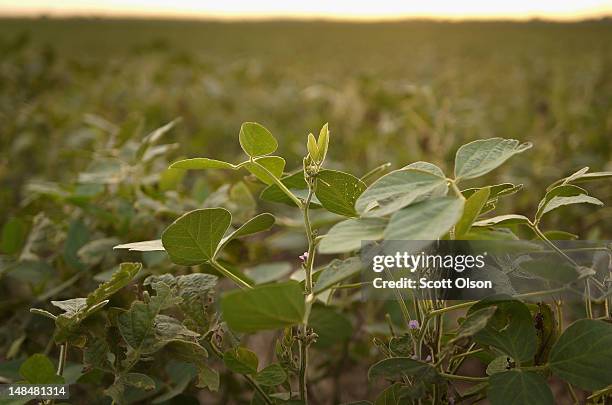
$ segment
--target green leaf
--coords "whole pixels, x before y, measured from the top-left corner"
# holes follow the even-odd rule
[[[382,218],[361,218],[357,219],[351,219],[340,222],[334,225],[328,232],[321,241],[318,248],[320,253],[327,254],[343,253],[361,249],[362,241],[373,241],[381,239],[388,221]]]
[[[566,200],[565,197],[575,197],[588,196],[587,191],[580,187],[570,184],[563,184],[553,188],[548,191],[543,199],[539,203],[535,218],[539,220],[545,213],[550,211],[563,205],[571,204],[570,200]],[[600,204],[599,200],[593,199]],[[568,204],[563,204],[564,200]],[[578,201],[575,203],[579,203],[582,201]]]
[[[494,296],[482,300],[472,306],[468,312],[468,316],[476,312],[477,310],[493,306],[497,307],[497,309],[485,328],[476,333],[474,337],[475,341],[483,345],[493,346],[515,359],[522,362],[531,360],[535,354],[537,341],[532,317],[530,311],[524,303],[505,297]]]
[[[317,176],[316,195],[322,206],[329,211],[337,214],[349,217],[354,217],[358,215],[354,207],[357,199],[363,192],[366,188],[366,185],[356,177],[348,173],[332,170],[322,170]]]
[[[2,228],[2,232],[0,242],[0,251],[8,255],[12,255],[18,253],[21,249],[25,241],[27,229],[26,224],[19,218],[12,217],[6,222]]]
[[[470,337],[474,335],[479,332],[486,327],[489,321],[492,317],[496,311],[496,307],[486,307],[475,311],[469,315],[461,325],[457,333],[451,341],[457,341],[463,338]]]
[[[477,191],[466,200],[463,213],[455,228],[455,237],[460,240],[463,235],[469,232],[476,218],[480,215],[481,211],[489,198],[490,192],[490,188],[486,187]]]
[[[276,386],[284,383],[287,379],[287,375],[284,369],[278,364],[274,363],[266,367],[255,375],[255,381],[259,384],[263,386]]]
[[[442,197],[411,205],[393,214],[387,227],[384,232],[384,240],[436,240],[445,234],[461,217],[463,211],[464,203],[462,199],[451,197]]]
[[[604,205],[602,201],[594,197],[589,196],[585,194],[573,196],[558,196],[554,197],[546,203],[541,212],[541,216],[558,208],[564,206],[568,205],[586,203],[600,206]]]
[[[560,262],[556,257],[552,258],[543,257],[543,258],[521,261],[520,266],[521,270],[531,275],[560,284],[566,284],[574,281],[578,279],[580,275],[573,266],[568,263]]]
[[[189,266],[201,264],[213,258],[216,250],[231,222],[231,216],[230,212],[222,208],[207,208],[192,211],[180,217],[167,228],[162,235],[162,242],[172,261],[177,264]]]
[[[42,354],[34,354],[27,359],[19,368],[19,373],[29,384],[60,384],[64,383],[63,377],[57,375],[53,364],[49,358]]]
[[[353,327],[350,321],[345,315],[331,307],[320,305],[314,305],[309,316],[309,324],[318,336],[316,343],[314,343],[314,348],[328,348],[333,345],[340,342],[347,341],[352,335],[353,331]]]
[[[356,201],[355,206],[357,212],[364,216],[382,216],[390,214],[399,210],[411,204],[422,200],[428,198],[435,193],[436,197],[446,193],[446,179],[438,175],[418,169],[401,169],[392,172],[378,179],[363,192]],[[440,193],[441,188],[445,191]]]
[[[401,169],[413,169],[428,172],[437,176],[444,178],[446,177],[444,171],[434,164],[428,162],[422,161],[418,161],[410,164]]]
[[[305,180],[303,171],[299,171],[288,176],[284,177],[281,181],[293,194],[302,199],[306,199],[308,191],[307,192],[308,187]],[[295,207],[295,203],[275,184],[272,184],[261,191],[260,198],[265,201],[275,202],[287,204]],[[311,208],[319,208],[320,206],[318,198],[314,196],[311,202]]]
[[[267,185],[274,184],[274,178],[281,178],[285,167],[285,161],[282,157],[274,156],[267,156],[265,157],[257,158],[252,162],[248,161],[243,164],[246,169],[260,180]]]
[[[319,159],[319,153],[316,139],[312,133],[311,132],[308,136],[307,141],[307,146],[308,154],[313,161],[317,162],[321,161]]]
[[[138,354],[143,354],[154,353],[166,344],[169,340],[186,335],[197,335],[183,327],[182,324],[172,321],[170,317],[159,315],[162,310],[177,304],[176,298],[172,296],[171,290],[165,283],[159,282],[154,285],[157,294],[151,297],[149,302],[145,303],[140,301],[133,302],[129,310],[121,314],[117,319],[118,327],[121,335],[129,346]]]
[[[194,274],[183,275],[175,278],[170,274],[166,274],[159,276],[151,276],[144,280],[143,286],[149,285],[153,286],[157,283],[162,282],[169,286],[176,296],[181,298],[178,305],[182,312],[194,323],[189,326],[200,332],[205,333],[209,325],[209,318],[206,309],[213,301],[214,291],[218,278],[214,275],[202,273],[192,273]]]
[[[380,175],[381,175],[386,172],[391,165],[391,163],[387,162],[380,165],[369,171],[359,178],[365,183],[370,185],[372,181],[373,181],[380,177]]]
[[[257,373],[258,365],[258,359],[255,353],[244,347],[239,347],[226,351],[223,355],[223,360],[227,368],[236,373],[249,375]]]
[[[293,269],[291,263],[287,262],[275,262],[271,263],[263,263],[245,270],[246,275],[257,284],[264,284],[280,280],[283,277],[289,274]]]
[[[477,221],[473,223],[473,226],[478,227],[485,227],[507,225],[512,225],[516,224],[529,225],[530,223],[529,219],[523,215],[511,214],[503,215]]]
[[[317,147],[319,154],[319,162],[323,162],[325,160],[329,145],[329,132],[328,123],[323,125],[320,131],[317,143]]]
[[[102,284],[85,298],[78,298],[62,301],[53,301],[51,303],[65,312],[58,316],[55,321],[56,325],[55,341],[60,342],[67,340],[79,327],[82,321],[108,303],[108,298],[131,282],[143,266],[139,263],[122,263],[119,268],[111,277],[108,281]]]
[[[598,172],[588,173],[589,167],[585,167],[565,178],[557,181],[550,185],[547,189],[548,191],[562,184],[579,183],[599,180],[608,178],[612,178],[612,172],[609,171],[605,172]]]
[[[491,200],[499,197],[511,195],[516,193],[521,190],[522,190],[523,186],[522,184],[503,183],[495,185],[489,186],[490,192],[489,200]],[[464,197],[468,198],[476,192],[483,188],[470,188],[461,191]]]
[[[73,268],[81,271],[86,269],[84,265],[79,259],[78,252],[89,240],[90,236],[89,230],[83,221],[79,219],[71,221],[64,245],[63,254],[64,260]]]
[[[235,170],[238,166],[230,163],[218,160],[206,158],[192,158],[178,161],[171,164],[169,168],[172,169],[200,170],[209,169],[231,169]]]
[[[259,330],[285,328],[302,322],[305,313],[304,296],[300,283],[293,281],[288,282],[257,286],[250,290],[235,290],[224,295],[221,301],[221,310],[224,319],[230,328],[238,332],[254,332]]]
[[[202,388],[208,388],[210,391],[215,392],[219,390],[220,380],[219,373],[215,370],[206,366],[199,369],[197,387]]]
[[[141,252],[158,251],[165,251],[161,239],[157,239],[155,240],[143,241],[117,245],[112,248],[115,249],[128,249],[128,251],[137,251]]]
[[[146,390],[151,390],[155,389],[156,385],[154,380],[150,377],[141,373],[137,373],[131,372],[123,375],[123,381],[126,385],[134,387],[139,389]]]
[[[532,147],[532,143],[526,143],[520,144],[519,141],[513,139],[493,138],[482,140],[476,140],[460,147],[455,155],[455,180],[463,180],[481,176],[493,170],[502,164],[508,159],[514,155],[529,149]]]
[[[251,235],[260,232],[270,229],[275,224],[275,217],[271,214],[267,213],[263,213],[256,216],[248,221],[233,232],[223,238],[220,243],[215,254],[215,256],[232,240],[238,238]]]
[[[408,357],[392,357],[380,361],[371,366],[368,372],[368,380],[371,381],[379,377],[400,379],[403,376],[418,376],[420,380],[431,381],[435,380],[439,376],[436,370],[431,364],[415,360]]]
[[[403,405],[403,398],[401,398],[401,393],[402,387],[399,383],[395,383],[384,390],[375,400],[374,405]]]
[[[318,273],[318,277],[314,287],[314,292],[318,294],[347,279],[354,276],[360,272],[363,267],[361,260],[357,257],[353,257],[343,260],[335,259],[325,268]]]
[[[109,280],[98,286],[98,288],[88,295],[86,301],[88,308],[92,307],[111,297],[111,296],[131,282],[141,269],[143,264],[139,263],[121,263],[118,271],[114,272]]]
[[[575,240],[579,238],[579,235],[573,234],[568,232],[557,230],[551,230],[544,232],[545,237],[550,240]],[[538,238],[537,235],[536,238]]]
[[[549,359],[550,368],[554,374],[568,382],[583,389],[591,391],[602,389],[612,383],[612,341],[612,324],[597,320],[583,319],[575,322],[566,329],[552,348]]]
[[[526,372],[514,370],[504,372],[495,374],[489,378],[489,387],[487,395],[491,405],[532,405],[536,404],[541,405],[550,405],[554,404],[552,393],[544,377],[533,372]]]
[[[259,124],[254,122],[246,122],[241,125],[239,136],[240,145],[247,155],[254,157],[267,155],[272,153],[278,148],[278,143],[271,133],[266,128]]]

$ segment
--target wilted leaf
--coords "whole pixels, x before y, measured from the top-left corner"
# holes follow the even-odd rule
[[[165,250],[162,243],[161,239],[157,239],[155,240],[143,241],[117,245],[112,249],[127,249],[130,251],[138,251],[142,252],[157,251],[163,251]]]

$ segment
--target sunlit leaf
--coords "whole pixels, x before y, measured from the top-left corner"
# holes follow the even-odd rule
[[[532,143],[526,143],[520,144],[519,141],[513,139],[493,138],[488,139],[478,140],[469,143],[459,148],[456,154],[454,171],[456,180],[462,179],[463,180],[481,176],[493,170],[502,164],[508,159],[514,155],[525,151],[532,147]]]

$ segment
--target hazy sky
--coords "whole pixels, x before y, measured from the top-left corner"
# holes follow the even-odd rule
[[[448,18],[527,18],[538,17],[558,19],[572,19],[608,15],[612,15],[612,0],[603,1],[599,0],[487,0],[346,0],[218,0],[213,1],[193,0],[6,0],[0,0],[0,14],[95,15],[131,15],[181,17],[237,17],[246,18],[269,17],[293,17],[366,18],[431,17]]]

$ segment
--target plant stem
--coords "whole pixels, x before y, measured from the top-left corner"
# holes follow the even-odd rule
[[[225,268],[215,260],[211,260],[210,262],[211,266],[215,268],[217,270],[222,274],[233,281],[240,287],[244,289],[252,289],[252,286],[248,283],[237,276],[235,275],[227,269]]]
[[[284,185],[280,179],[279,179],[265,167],[256,161],[251,159],[251,163],[255,165],[260,169],[270,176],[274,183],[296,204],[298,208],[303,209],[304,205],[300,199],[294,194]]]
[[[520,367],[521,370],[526,371],[542,371],[548,369],[548,364],[542,364],[544,365],[530,366]]]
[[[552,242],[543,234],[536,223],[530,223],[529,227],[534,231],[534,233],[548,245],[561,256],[563,257],[574,266],[577,268],[579,266],[573,259],[568,256]]]
[[[446,312],[457,310],[472,306],[477,302],[475,301],[467,301],[462,303],[443,308],[429,312],[426,316],[427,320],[435,316],[442,314]]]
[[[488,377],[476,377],[460,375],[451,374],[443,373],[438,373],[443,377],[452,380],[464,381],[471,382],[481,382],[488,381]]]
[[[475,354],[479,353],[484,351],[484,349],[475,349],[477,350],[472,350],[452,356],[450,359],[451,362],[455,360],[469,356]]]
[[[58,364],[57,375],[62,377],[67,359],[67,355],[68,343],[64,343],[60,345],[60,351]]]
[[[314,260],[316,253],[316,238],[312,229],[309,213],[309,207],[315,192],[316,180],[307,177],[305,172],[306,179],[308,186],[308,194],[304,204],[300,207],[303,213],[304,223],[308,244],[308,251],[306,260],[304,264],[305,276],[305,315],[301,327],[301,334],[299,342],[300,368],[299,366],[299,391],[300,399],[305,403],[307,403],[308,392],[307,387],[308,351],[309,342],[308,331],[308,320],[312,304],[314,301],[312,272],[313,273]]]
[[[242,374],[247,381],[260,395],[266,404],[270,405],[274,405],[274,403],[268,395],[261,387],[250,375]],[[223,354],[215,345],[211,340],[208,344],[212,350],[219,359],[223,359]]]

